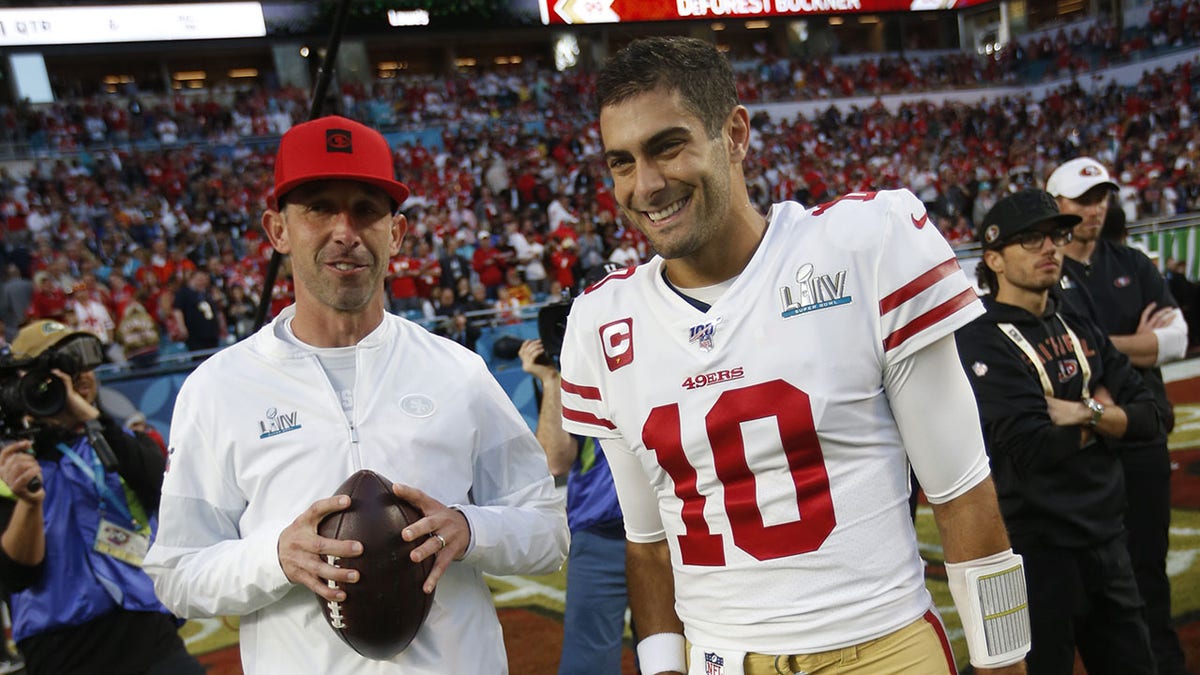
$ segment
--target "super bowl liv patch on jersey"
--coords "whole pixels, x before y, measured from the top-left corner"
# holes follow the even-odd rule
[[[264,439],[301,428],[298,418],[298,411],[293,411],[289,413],[280,413],[274,406],[266,411],[267,420],[259,420],[260,434],[259,438]]]
[[[785,318],[852,302],[852,297],[846,294],[845,286],[847,273],[844,269],[832,274],[816,274],[813,263],[804,263],[798,270],[796,276],[796,296],[793,295],[793,288],[787,284],[779,288],[782,309],[781,316]]]

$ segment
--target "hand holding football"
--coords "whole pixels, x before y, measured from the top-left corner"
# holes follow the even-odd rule
[[[326,561],[336,566],[358,570],[359,581],[341,587],[346,596],[343,602],[328,601],[318,596],[326,622],[357,653],[372,659],[386,660],[403,651],[416,636],[432,605],[432,595],[424,592],[422,587],[434,564],[432,556],[418,563],[411,562],[410,552],[425,540],[405,542],[401,535],[404,528],[422,518],[422,512],[392,492],[390,481],[369,470],[359,470],[343,483],[334,494],[350,496],[351,504],[347,509],[326,516],[317,527],[319,536],[343,540],[356,540],[362,544],[362,555],[348,558],[331,557]],[[337,582],[329,581],[332,588]]]

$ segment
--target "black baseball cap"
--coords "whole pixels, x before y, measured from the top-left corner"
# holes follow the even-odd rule
[[[1007,196],[997,202],[986,214],[979,226],[978,238],[984,249],[999,249],[1013,236],[1044,224],[1049,224],[1055,227],[1073,226],[1083,219],[1077,215],[1060,213],[1056,200],[1048,192],[1037,189],[1026,189]]]

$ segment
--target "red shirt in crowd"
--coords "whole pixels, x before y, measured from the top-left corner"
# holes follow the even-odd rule
[[[420,272],[420,260],[400,253],[390,262],[390,290],[393,299],[418,297],[417,278]]]
[[[575,283],[574,268],[578,261],[578,257],[571,248],[558,248],[551,255],[551,260],[554,277],[564,289],[568,289],[573,288]]]
[[[479,276],[480,282],[486,287],[498,287],[503,283],[505,254],[487,243],[482,243],[474,252],[472,260],[472,267]]]

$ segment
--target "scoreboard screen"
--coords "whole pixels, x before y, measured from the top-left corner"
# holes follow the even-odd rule
[[[638,21],[670,21],[696,19],[707,20],[744,20],[852,13],[876,13],[958,9],[990,0],[539,0],[542,22],[548,25],[631,22]]]

